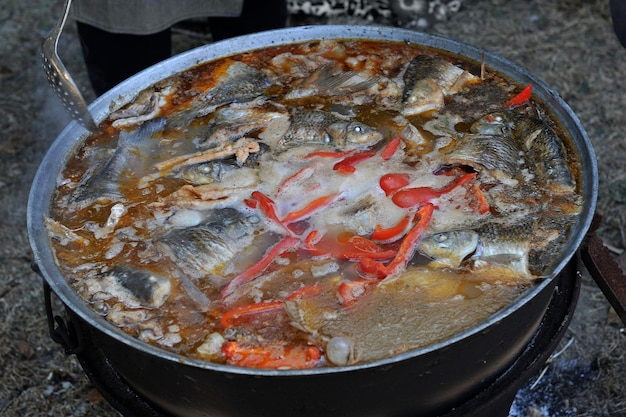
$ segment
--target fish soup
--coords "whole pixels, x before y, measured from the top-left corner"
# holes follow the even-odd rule
[[[134,337],[188,357],[246,367],[294,369],[364,363],[442,341],[481,322],[508,305],[536,281],[549,277],[582,207],[577,162],[562,131],[532,96],[532,86],[519,86],[473,63],[405,43],[335,40],[267,48],[206,63],[159,82],[139,94],[133,102],[112,113],[65,164],[46,223],[60,270],[95,312]]]

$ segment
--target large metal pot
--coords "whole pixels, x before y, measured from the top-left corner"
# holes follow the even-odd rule
[[[500,57],[464,43],[421,33],[392,28],[356,26],[314,26],[272,31],[232,39],[198,48],[160,63],[129,79],[95,101],[90,107],[96,121],[102,120],[113,110],[130,101],[139,91],[162,79],[201,63],[232,54],[268,46],[329,38],[349,38],[405,41],[460,55],[479,64],[483,59],[487,68],[508,77],[521,85],[532,84],[535,96],[551,109],[554,117],[571,136],[573,148],[580,161],[584,204],[581,217],[556,265],[553,279],[546,279],[529,290],[513,304],[476,326],[440,343],[374,362],[344,367],[302,370],[275,370],[247,369],[192,360],[144,343],[128,336],[94,313],[71,288],[56,266],[50,242],[42,218],[47,214],[59,174],[68,157],[88,134],[78,124],[72,123],[58,136],[40,166],[31,191],[28,209],[28,228],[35,261],[47,283],[69,309],[74,319],[120,375],[132,388],[167,412],[179,416],[372,416],[437,415],[447,411],[474,395],[496,378],[526,346],[535,332],[554,293],[558,273],[575,274],[567,265],[580,245],[593,217],[597,192],[597,170],[595,156],[589,140],[578,119],[564,101],[544,83],[522,68]]]

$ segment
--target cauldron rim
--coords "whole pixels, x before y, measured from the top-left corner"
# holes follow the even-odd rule
[[[329,374],[386,366],[445,348],[471,336],[485,331],[531,300],[548,286],[571,259],[591,224],[597,198],[598,178],[596,159],[591,143],[578,118],[560,96],[530,72],[500,56],[467,43],[434,35],[397,28],[354,25],[324,25],[281,29],[233,38],[196,48],[161,62],[128,79],[93,102],[89,107],[97,123],[113,111],[129,102],[143,89],[166,77],[211,60],[241,52],[277,45],[326,39],[353,39],[409,42],[460,56],[479,63],[483,60],[487,68],[492,68],[521,85],[532,84],[534,95],[553,111],[557,119],[570,134],[581,164],[582,190],[584,205],[580,220],[567,242],[563,257],[555,267],[553,273],[525,292],[514,302],[477,325],[435,344],[412,350],[379,360],[347,366],[294,370],[272,370],[231,366],[193,359],[156,347],[126,334],[93,311],[69,285],[56,266],[43,221],[54,189],[54,181],[69,154],[89,135],[77,122],[71,122],[58,136],[44,158],[35,176],[29,197],[27,212],[28,233],[34,258],[44,278],[63,303],[86,322],[113,338],[129,346],[164,359],[191,366],[223,372],[256,376],[295,376]]]

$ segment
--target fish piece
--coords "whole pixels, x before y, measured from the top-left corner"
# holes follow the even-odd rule
[[[466,274],[445,268],[411,267],[404,272],[377,284],[373,283],[351,308],[346,308],[338,302],[337,292],[324,289],[313,295],[291,300],[285,303],[285,310],[290,317],[294,326],[308,333],[315,343],[331,350],[331,357],[344,365],[366,362],[384,358],[397,353],[425,346],[443,340],[475,323],[482,321],[512,301],[522,290],[516,285],[493,285],[483,281],[477,276],[475,281],[465,281]]]
[[[149,90],[143,91],[134,99],[132,103],[112,113],[108,118],[113,121],[112,126],[116,128],[125,128],[160,116],[161,111],[168,102],[168,98],[175,93],[176,88],[172,86],[167,86],[161,89]]]
[[[535,278],[530,271],[528,259],[535,228],[535,219],[528,217],[522,217],[510,216],[505,219],[498,221],[491,221],[482,225],[475,230],[479,237],[479,244],[474,255],[470,258],[472,272],[478,272],[480,277],[488,275],[499,281],[530,279]]]
[[[89,278],[85,280],[85,284],[91,296],[98,295],[98,298],[102,298],[102,294],[106,294],[109,297],[114,297],[127,308],[157,308],[163,305],[171,294],[172,286],[170,280],[165,277],[146,270],[136,269],[130,266],[122,265],[117,265],[101,276]]]
[[[262,96],[267,88],[271,86],[271,81],[265,73],[239,61],[231,60],[225,60],[215,71],[216,82],[193,98],[190,106],[169,118],[168,126],[174,128],[181,128],[189,124],[193,119],[205,116],[211,113],[221,106],[226,104],[247,102]]]
[[[468,84],[478,82],[479,78],[460,68],[443,58],[422,54],[415,57],[410,61],[403,75],[404,88],[401,99],[402,106],[400,111],[404,115],[413,115],[443,108],[444,104],[444,97],[458,92]]]
[[[576,181],[567,159],[567,152],[564,143],[560,140],[552,129],[544,122],[540,120],[532,118],[521,118],[515,123],[514,134],[518,139],[526,147],[528,160],[535,167],[537,172],[544,183],[545,187],[551,191],[557,193],[569,193],[574,191],[576,187]]]
[[[237,254],[253,242],[254,237],[253,233],[259,220],[255,215],[247,217],[236,209],[230,208],[212,210],[206,222],[196,226],[182,229],[175,229],[160,237],[156,241],[165,253],[178,260],[185,270],[194,276],[199,277],[209,274],[216,274]]]
[[[292,90],[285,94],[284,99],[296,99],[313,96],[344,96],[349,95],[369,89],[379,82],[380,77],[374,76],[362,75],[354,71],[346,71],[339,68],[330,62],[321,66],[313,72],[310,76],[303,79]]]
[[[504,136],[477,134],[465,134],[456,144],[452,150],[441,157],[444,164],[457,164],[470,166],[479,172],[487,171],[494,177],[501,180],[510,180],[515,178],[519,172],[522,161],[521,156],[522,152],[514,139],[508,136]]]
[[[418,250],[420,253],[433,259],[430,266],[437,267],[445,267],[458,268],[464,259],[476,251],[479,241],[479,234],[472,230],[454,230],[452,231],[439,233],[426,237],[419,243]]]
[[[261,134],[266,128],[278,122],[275,120],[280,118],[288,120],[289,115],[286,109],[281,105],[274,103],[268,103],[264,99],[242,104],[237,103],[217,110],[205,137],[197,144],[201,148],[205,148],[214,146],[223,142],[232,142],[253,132],[258,132],[257,135]]]
[[[120,189],[120,182],[124,179],[122,174],[125,170],[130,169],[130,174],[134,174],[133,169],[142,160],[136,155],[143,155],[142,148],[148,146],[151,138],[165,127],[165,119],[160,118],[148,121],[132,132],[120,131],[118,143],[112,156],[102,167],[91,175],[83,178],[72,196],[71,201],[80,205],[88,205],[94,202],[119,201],[123,199]]]
[[[343,117],[336,113],[317,110],[305,110],[301,108],[296,108],[291,113],[291,119],[289,128],[277,145],[282,148],[287,148],[310,144],[319,145],[325,145],[342,149],[355,149],[368,147],[380,141],[383,136],[379,131],[363,123]]]

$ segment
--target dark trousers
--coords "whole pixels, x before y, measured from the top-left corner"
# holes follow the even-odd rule
[[[99,96],[127,78],[148,67],[171,56],[171,33],[170,28],[158,33],[147,35],[135,35],[111,33],[77,21],[77,28],[90,81],[95,92]],[[213,40],[217,41],[231,37],[267,30],[285,27],[287,19],[287,11],[286,0],[245,0],[241,15],[237,17],[213,17],[208,19]]]
[[[623,46],[626,47],[626,0],[611,0],[610,3],[611,12],[614,30],[617,37]]]

